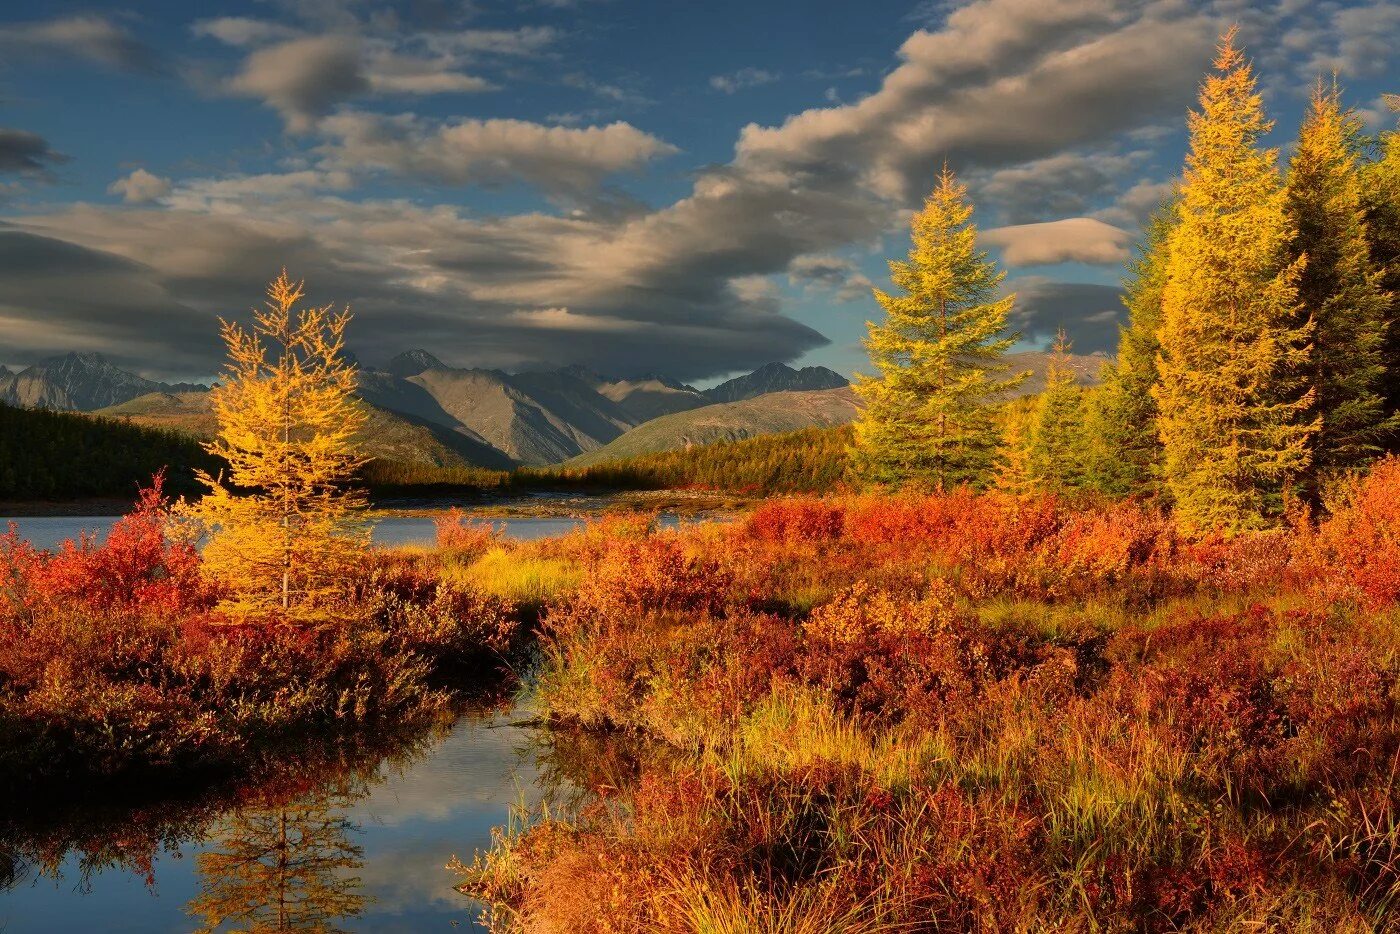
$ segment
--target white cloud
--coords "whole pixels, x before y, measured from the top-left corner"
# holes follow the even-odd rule
[[[777,81],[780,77],[777,73],[764,69],[753,67],[746,67],[731,73],[712,76],[709,80],[710,87],[727,94],[733,94],[744,89],[759,86]]]
[[[1095,219],[1080,217],[1047,222],[1010,226],[981,231],[980,238],[983,244],[1001,248],[1002,261],[1009,266],[1050,265],[1067,262],[1110,265],[1120,264],[1128,259],[1132,235],[1126,231]]]
[[[581,191],[593,188],[609,175],[636,169],[657,158],[677,152],[673,146],[624,122],[581,128],[543,125],[514,119],[466,120],[438,125],[409,115],[389,117],[353,111],[325,118],[321,128],[330,140],[321,150],[327,166],[362,171],[380,171],[439,184],[462,185],[492,185],[520,181],[553,191]]]
[[[142,204],[152,202],[169,194],[172,186],[170,180],[153,174],[144,169],[138,168],[128,175],[113,182],[108,188],[110,194],[120,194],[125,202],[133,204]]]

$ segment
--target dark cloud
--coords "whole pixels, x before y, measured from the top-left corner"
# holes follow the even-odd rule
[[[261,99],[278,111],[293,132],[304,132],[312,128],[316,119],[328,113],[332,107],[370,89],[370,81],[362,66],[360,42],[352,36],[324,36],[291,40],[254,51],[228,86],[233,93]]]
[[[1006,290],[1016,293],[1017,298],[1010,320],[1011,327],[1021,332],[1023,340],[1038,345],[1049,346],[1058,328],[1064,328],[1072,342],[1076,353],[1086,354],[1101,351],[1111,353],[1116,350],[1119,324],[1125,316],[1119,287],[1088,283],[1059,282],[1039,277],[1026,276],[1006,281]]]
[[[5,284],[0,293],[0,344],[9,360],[28,362],[61,350],[97,350],[141,372],[189,374],[207,372],[217,341],[212,319],[173,299],[148,268],[125,258],[0,224],[0,278]]]
[[[43,137],[34,133],[17,129],[0,127],[0,173],[10,173],[47,178],[51,166],[68,161],[68,157],[55,151]]]

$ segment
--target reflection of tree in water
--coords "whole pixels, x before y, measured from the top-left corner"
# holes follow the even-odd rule
[[[361,879],[352,873],[363,866],[363,849],[351,842],[349,835],[359,829],[337,809],[346,802],[323,796],[289,804],[244,808],[232,815],[217,847],[196,856],[196,866],[203,892],[189,903],[187,912],[204,920],[200,932],[223,930],[253,934],[264,932],[340,932],[333,922],[358,915],[368,900],[359,893]]]
[[[343,833],[350,827],[324,803],[333,800],[341,807],[362,796],[390,775],[403,773],[444,739],[448,723],[410,724],[400,731],[375,730],[319,738],[303,737],[297,750],[270,754],[240,775],[199,787],[195,776],[160,784],[108,786],[64,786],[48,798],[31,794],[23,807],[0,808],[0,893],[34,876],[57,881],[65,877],[65,862],[74,860],[75,890],[86,891],[95,876],[108,871],[130,871],[155,890],[159,857],[211,839],[222,839],[221,854],[235,854],[233,827],[255,830],[264,813],[276,817],[281,807],[288,818],[288,855],[300,858],[308,851],[290,852],[302,839],[320,848],[317,857],[357,861],[334,872],[348,874],[358,865],[359,852]],[[251,916],[241,921],[244,931],[278,931],[276,912],[267,923]],[[213,886],[201,900],[215,890],[229,893],[222,911],[230,924],[244,916],[235,913],[233,890]],[[311,931],[334,931],[332,914],[325,922],[284,928]],[[243,894],[251,897],[256,888],[252,875],[244,875]],[[338,820],[341,843],[330,846]],[[339,894],[360,899],[352,886]],[[206,885],[222,872],[206,873]],[[319,827],[314,817],[322,809]]]

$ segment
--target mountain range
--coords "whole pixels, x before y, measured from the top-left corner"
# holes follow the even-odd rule
[[[598,448],[659,417],[715,406],[718,400],[747,399],[768,393],[771,387],[822,389],[847,382],[832,370],[810,367],[799,371],[777,363],[705,391],[653,373],[626,379],[601,375],[580,367],[510,374],[496,369],[465,369],[448,366],[423,349],[402,353],[378,368],[361,368],[359,394],[368,405],[370,421],[360,441],[371,456],[424,465],[506,467],[557,463]],[[0,368],[0,402],[23,407],[90,412],[207,437],[216,429],[206,386],[152,381],[119,368],[97,353],[72,353],[44,360],[17,373]]]
[[[508,374],[500,369],[452,368],[425,350],[410,350],[375,368],[361,367],[358,392],[368,407],[369,421],[360,442],[371,457],[430,466],[478,466],[502,469],[570,462],[575,464],[812,426],[841,424],[853,420],[860,409],[845,377],[825,367],[794,368],[777,362],[705,390],[654,373],[625,378],[599,374],[580,366]],[[44,360],[17,373],[0,367],[0,402],[22,407],[91,412],[207,437],[215,430],[207,386],[153,381],[123,370],[96,353],[72,353]],[[1010,354],[1011,370],[1029,369],[1034,375],[1021,392],[1039,391],[1049,355],[1041,353]],[[1093,354],[1070,359],[1083,382],[1093,382],[1105,357]]]

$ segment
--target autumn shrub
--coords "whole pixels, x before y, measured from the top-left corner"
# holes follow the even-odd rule
[[[747,530],[750,535],[759,540],[781,543],[828,541],[840,537],[844,529],[846,511],[838,504],[815,499],[784,498],[765,501],[748,516]]]
[[[467,556],[482,554],[498,544],[502,536],[501,531],[491,523],[472,522],[458,507],[452,507],[448,512],[434,518],[436,544],[438,548]]]
[[[1328,517],[1321,522],[1314,536],[1301,536],[1310,573],[1322,593],[1330,597],[1359,599],[1372,608],[1395,605],[1400,599],[1400,456],[1391,455],[1373,466],[1369,472],[1344,486]]]
[[[207,579],[193,546],[170,535],[159,485],[143,494],[134,511],[117,522],[104,542],[86,537],[49,552],[35,550],[12,529],[0,542],[0,785],[40,782],[49,775],[75,778],[235,768],[263,749],[312,730],[342,731],[352,725],[435,716],[450,698],[438,685],[446,668],[472,664],[493,675],[520,642],[522,623],[516,608],[489,594],[444,580],[440,568],[375,552],[347,585],[348,598],[329,624],[297,625],[280,618],[231,620],[219,614],[219,585]]]

